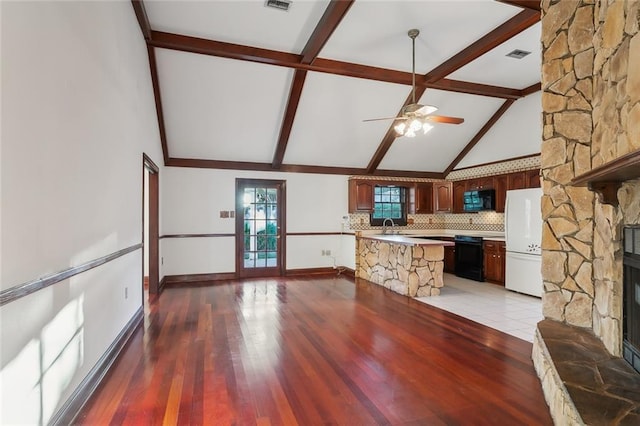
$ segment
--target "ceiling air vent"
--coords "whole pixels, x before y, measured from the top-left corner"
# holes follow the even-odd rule
[[[508,57],[514,58],[517,59],[521,59],[530,54],[531,52],[518,49],[516,49],[505,55]]]
[[[268,7],[280,10],[287,11],[288,11],[291,5],[292,1],[293,0],[266,0],[265,2],[265,6]]]

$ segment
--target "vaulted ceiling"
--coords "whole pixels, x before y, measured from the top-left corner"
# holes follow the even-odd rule
[[[171,166],[422,177],[443,177],[454,169],[540,153],[541,133],[540,108],[540,9],[537,1],[450,0],[390,1],[293,0],[288,12],[267,7],[264,1],[176,1],[132,0],[148,48],[165,164]],[[412,45],[406,31],[413,28],[421,30],[415,44],[416,98],[420,103],[438,106],[437,114],[465,118],[460,125],[437,123],[429,133],[412,138],[396,136],[392,120],[362,121],[367,119],[398,116],[402,107],[411,101],[412,88]],[[505,56],[516,49],[532,52],[520,60]]]

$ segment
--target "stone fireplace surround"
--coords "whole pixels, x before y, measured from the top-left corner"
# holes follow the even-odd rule
[[[608,0],[542,0],[542,90],[543,128],[541,153],[543,236],[542,272],[544,285],[543,308],[545,320],[538,324],[532,356],[555,424],[604,424],[609,425],[640,424],[640,377],[622,358],[622,226],[640,223],[640,133],[640,1]]]

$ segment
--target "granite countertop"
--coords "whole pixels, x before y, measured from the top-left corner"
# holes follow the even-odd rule
[[[393,234],[371,234],[369,235],[362,235],[361,238],[371,239],[376,240],[383,241],[391,243],[407,245],[420,246],[438,245],[439,246],[454,246],[453,242],[437,240],[433,239],[421,238],[413,237],[409,235]]]
[[[410,238],[414,237],[427,238],[431,237],[436,238],[440,238],[445,237],[452,238],[457,235],[460,235],[476,237],[480,237],[484,240],[505,242],[504,232],[482,231],[460,230],[445,229],[447,230],[400,230],[398,235]],[[383,236],[378,230],[372,230],[373,232],[369,233],[365,233],[366,231],[361,234],[361,237],[367,237],[373,235]]]

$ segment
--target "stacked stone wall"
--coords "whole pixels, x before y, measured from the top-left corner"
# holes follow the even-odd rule
[[[542,78],[543,136],[541,159],[544,195],[542,205],[543,221],[543,278],[544,282],[543,309],[545,317],[576,326],[591,328],[613,355],[620,355],[622,338],[622,297],[621,224],[640,223],[640,182],[628,182],[618,192],[620,208],[603,204],[587,188],[570,185],[573,178],[640,148],[640,1],[561,1],[544,0],[542,4],[542,40],[543,62]]]
[[[440,295],[440,290],[443,286],[443,262],[444,250],[442,245],[417,246],[391,243],[376,240],[360,238],[358,243],[356,276],[382,286],[400,294],[412,297],[435,296]]]
[[[593,99],[593,59],[595,52],[592,42],[594,31],[594,5],[587,1],[561,1],[553,3],[546,2],[542,23],[543,68],[542,73],[543,140],[541,150],[541,164],[543,183],[542,215],[544,220],[542,244],[542,273],[544,285],[543,302],[543,312],[546,318],[582,327],[592,327],[595,291],[592,278],[593,266],[594,194],[586,188],[571,186],[571,179],[591,169],[590,147],[591,143]]]

